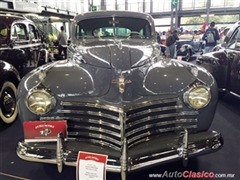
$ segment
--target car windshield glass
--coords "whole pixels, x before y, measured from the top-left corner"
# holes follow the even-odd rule
[[[0,40],[6,39],[7,35],[7,27],[5,23],[1,21],[0,22]]]
[[[77,39],[88,38],[107,38],[111,37],[128,38],[133,38],[150,39],[151,37],[151,26],[150,26],[148,21],[144,19],[137,18],[121,17],[108,17],[104,18],[96,18],[79,21],[76,28],[76,37]]]
[[[235,31],[232,37],[228,43],[228,45],[227,46],[232,49],[237,48],[239,49],[240,47],[240,28],[238,28],[237,31]]]

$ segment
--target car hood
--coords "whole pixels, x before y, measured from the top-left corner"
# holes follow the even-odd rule
[[[139,96],[148,96],[168,94],[175,94],[184,90],[191,83],[197,79],[191,72],[194,67],[197,68],[194,65],[175,60],[166,59],[156,60],[156,62],[150,62],[144,65],[137,67],[132,67],[124,68],[118,64],[114,64],[111,60],[111,67],[107,68],[99,67],[84,63],[80,64],[73,61],[61,61],[46,65],[33,71],[28,75],[23,78],[27,79],[24,86],[28,92],[32,87],[41,86],[51,90],[52,93],[60,98],[97,97],[105,95],[114,100],[117,97],[127,97],[131,99],[134,95]]]
[[[121,63],[123,68],[129,69],[128,66],[132,67],[139,66],[143,64],[150,58],[153,56],[154,48],[157,46],[153,44],[152,41],[139,39],[129,40],[123,39],[125,40],[117,40],[108,39],[99,41],[94,40],[90,41],[80,44],[76,45],[77,44],[72,44],[69,48],[69,58],[74,60],[78,63],[83,63],[88,64],[100,67],[107,68],[111,68],[117,61]]]

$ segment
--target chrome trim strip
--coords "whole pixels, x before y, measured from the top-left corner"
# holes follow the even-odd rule
[[[218,88],[219,91],[228,91],[224,88]]]
[[[128,115],[127,117],[128,119],[136,117],[141,115],[145,115],[149,113],[158,112],[169,110],[181,109],[184,107],[181,105],[174,105],[176,106],[172,106],[162,107],[154,108],[143,110],[143,111]]]
[[[182,123],[196,123],[199,121],[196,119],[175,119],[177,120],[167,121],[160,122],[153,124],[147,124],[135,129],[131,131],[126,133],[126,135],[127,137],[134,134],[138,132],[146,129],[146,130],[151,128],[153,127],[157,127],[166,125]]]
[[[141,108],[147,107],[152,105],[156,105],[166,103],[176,102],[180,99],[177,97],[173,97],[175,98],[170,98],[162,99],[154,101],[146,101],[136,105],[132,106],[133,107],[128,108],[128,112],[129,111]]]
[[[149,141],[150,138],[148,137],[151,136],[152,133],[149,131],[146,132],[132,138],[129,138],[128,140],[128,144],[130,144],[135,141],[137,142],[134,143],[137,144],[140,142],[145,141]],[[159,133],[171,131],[176,131],[181,130],[185,128],[190,129],[196,129],[197,127],[197,125],[192,125],[188,126],[178,126],[169,128],[159,129],[155,130],[155,132],[159,132]],[[142,138],[145,137],[144,140],[141,140],[141,138]],[[130,148],[133,145],[129,145]],[[135,140],[139,140],[137,141]]]
[[[101,131],[103,133],[109,134],[118,138],[122,138],[121,137],[120,133],[117,133],[113,131],[105,129],[106,128],[97,127],[89,126],[89,127],[77,125],[72,125],[74,126],[68,125],[68,128],[72,128],[80,130],[83,129],[90,131],[98,131],[100,135]],[[68,133],[72,133],[72,131],[68,131]]]
[[[147,122],[154,119],[159,119],[171,117],[175,117],[178,116],[176,117],[187,115],[198,115],[198,111],[181,111],[183,112],[179,112],[168,114],[157,115],[153,116],[140,119],[139,119],[136,121],[128,123],[127,121],[127,127],[125,128],[133,127],[131,126],[137,125],[141,123]]]
[[[230,94],[231,94],[235,96],[240,98],[240,95],[237,94],[231,91],[230,90]]]
[[[106,146],[111,148],[115,150],[120,152],[121,151],[121,147],[120,146],[116,146],[111,143],[106,142],[101,140],[90,139],[82,138],[77,138],[78,141],[90,142],[101,145],[102,146]]]
[[[78,107],[79,106],[90,107],[103,109],[116,112],[123,113],[123,109],[115,107],[116,106],[113,106],[102,104],[85,103],[79,102],[72,102],[62,101],[59,103],[63,106],[74,106]]]
[[[59,109],[58,111],[57,109],[57,113],[58,113],[73,114],[71,113],[76,114],[83,114],[92,115],[100,117],[104,117],[108,118],[112,120],[120,121],[118,117],[111,115],[105,113],[99,112],[98,113],[94,111],[90,111],[78,110],[68,110],[62,109],[64,110]]]
[[[120,127],[120,125],[117,125],[106,122],[100,119],[99,120],[91,119],[87,119],[79,117],[68,117],[62,116],[64,117],[59,116],[57,117],[41,117],[40,119],[41,121],[52,120],[68,120],[84,122],[91,123],[99,125],[104,125],[118,130],[122,129]],[[78,123],[80,122],[75,122]]]
[[[86,136],[91,138],[95,138],[103,140],[109,140],[107,141],[112,142],[116,144],[117,145],[121,146],[121,144],[120,140],[116,140],[112,138],[105,135],[93,133],[78,132],[72,133],[74,132],[68,132],[68,136],[74,135],[75,136]]]

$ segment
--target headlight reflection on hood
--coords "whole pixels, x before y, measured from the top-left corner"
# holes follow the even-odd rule
[[[34,113],[38,115],[42,115],[47,113],[55,107],[56,101],[54,97],[48,92],[44,90],[37,90],[32,92],[27,96],[26,103],[29,110]]]
[[[200,86],[195,86],[191,88],[185,92],[183,98],[184,98],[184,102],[189,106],[195,109],[200,109],[206,106],[207,106],[210,101],[211,97],[211,93],[209,88],[203,85],[198,85]]]

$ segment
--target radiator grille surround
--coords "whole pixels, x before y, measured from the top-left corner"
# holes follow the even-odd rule
[[[198,111],[193,110],[189,111],[183,111],[184,106],[181,100],[177,97],[142,102],[133,106],[121,108],[107,105],[89,103],[71,102],[61,101],[62,109],[57,109],[58,116],[53,119],[62,119],[67,120],[67,132],[68,138],[73,138],[79,141],[86,141],[110,147],[118,151],[121,151],[123,139],[126,138],[128,148],[131,148],[140,143],[147,141],[151,138],[156,136],[160,136],[167,133],[174,133],[179,132],[186,128],[190,131],[196,130],[198,121],[197,119]],[[41,120],[50,119],[46,117],[45,118],[41,118]]]

